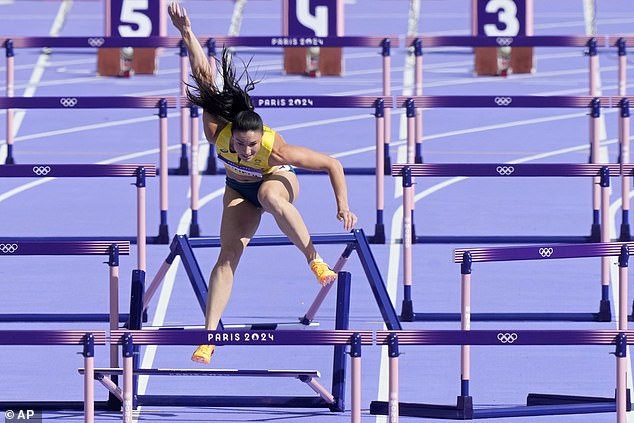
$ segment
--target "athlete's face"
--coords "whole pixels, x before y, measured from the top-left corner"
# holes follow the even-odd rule
[[[261,132],[248,130],[250,131],[237,131],[232,133],[232,145],[233,149],[238,155],[241,161],[249,161],[256,155],[260,148],[263,134]]]

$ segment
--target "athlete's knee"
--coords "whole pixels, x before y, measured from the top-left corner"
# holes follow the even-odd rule
[[[242,246],[237,247],[222,247],[217,259],[216,267],[223,266],[229,266],[233,267],[237,266],[241,256],[242,252]]]
[[[258,199],[264,210],[270,213],[275,214],[280,214],[290,203],[287,198],[286,198],[273,190],[261,190],[258,193]]]

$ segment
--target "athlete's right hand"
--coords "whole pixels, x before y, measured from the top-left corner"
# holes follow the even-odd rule
[[[188,16],[185,8],[181,6],[176,2],[172,2],[168,8],[168,13],[175,28],[177,28],[182,34],[187,31],[191,29],[191,23]]]

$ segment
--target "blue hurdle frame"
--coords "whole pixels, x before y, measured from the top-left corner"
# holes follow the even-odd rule
[[[340,412],[345,411],[345,380],[347,365],[345,345],[334,345],[333,358],[332,387],[331,393],[335,399],[334,405],[329,403],[319,396],[214,396],[168,395],[138,395],[138,374],[133,377],[133,407],[144,406],[195,406],[218,407],[276,407],[299,408],[327,408],[334,412]],[[338,277],[335,322],[335,330],[349,330],[351,281],[351,275],[347,272],[339,272]],[[143,299],[143,286],[140,282],[133,286],[134,295],[131,301],[131,317],[128,329],[141,330]],[[123,351],[124,357],[133,357],[133,370],[139,369],[140,357],[140,350],[138,345],[131,346]],[[275,327],[257,327],[253,326],[251,330],[275,330]],[[181,255],[182,260],[195,260],[194,256],[189,254],[185,256]],[[176,238],[187,240],[183,235]],[[221,323],[218,330],[224,330]],[[158,330],[174,330],[168,328]]]
[[[367,279],[386,326],[392,330],[400,330],[401,326],[399,318],[393,306],[368,242],[367,238],[362,229],[354,229],[348,234],[319,234],[310,236],[314,244],[347,244],[339,261],[345,262],[356,249]],[[177,256],[180,257],[204,316],[206,312],[206,302],[208,290],[206,280],[201,271],[194,253],[193,248],[216,248],[221,246],[219,237],[188,238],[184,235],[175,235],[170,246],[170,251],[148,290],[154,292],[158,284]],[[292,245],[291,241],[285,236],[259,236],[251,239],[249,246],[275,246]],[[130,310],[132,320],[141,322],[145,317],[146,299],[145,304],[134,301],[136,306]],[[252,324],[252,329],[273,329],[277,328],[278,323]],[[304,325],[309,325],[312,320],[307,313],[298,322]],[[221,320],[219,326],[220,330],[224,327]],[[341,270],[336,265],[334,271]],[[328,286],[323,289],[327,293]]]

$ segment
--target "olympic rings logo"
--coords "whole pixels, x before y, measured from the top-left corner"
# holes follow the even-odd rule
[[[497,333],[497,338],[501,343],[506,344],[511,344],[515,342],[519,336],[515,333]]]
[[[64,98],[64,97],[60,99],[60,104],[64,107],[72,107],[76,106],[78,102],[77,98]]]
[[[48,174],[51,170],[52,169],[48,166],[34,166],[32,169],[33,173],[34,173],[38,176],[44,176]]]
[[[508,46],[512,44],[513,42],[513,38],[507,37],[497,37],[496,39],[496,43],[501,46]]]
[[[508,106],[511,104],[512,100],[512,98],[510,97],[495,97],[494,100],[495,104],[499,106]]]
[[[514,171],[514,167],[512,166],[499,166],[496,168],[496,172],[500,175],[504,176],[508,176],[512,174]]]
[[[554,250],[553,248],[540,248],[539,251],[540,256],[544,257],[542,258],[547,258],[551,256],[553,254]]]
[[[92,47],[99,47],[103,45],[105,41],[104,38],[100,38],[90,37],[92,38],[88,38],[88,44]]]
[[[15,244],[0,244],[0,252],[4,254],[9,254],[13,253],[18,250],[18,245],[14,243]]]

